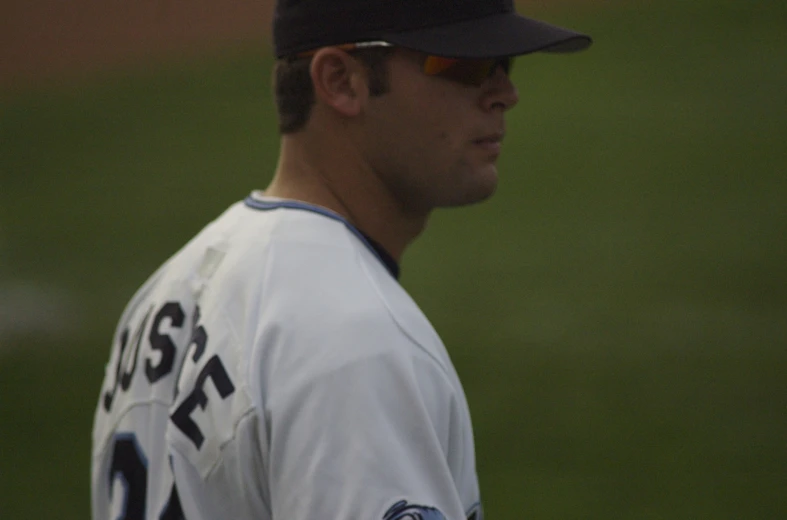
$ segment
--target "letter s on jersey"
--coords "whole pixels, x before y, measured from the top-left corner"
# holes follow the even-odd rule
[[[147,337],[148,341],[144,341],[146,330],[155,306],[149,307],[139,320],[124,325],[120,334],[116,348],[116,362],[114,370],[114,382],[110,382],[110,387],[104,392],[102,401],[104,410],[109,413],[117,395],[128,391],[137,372],[138,358],[142,355],[146,356],[144,370],[148,383],[154,385],[172,372],[177,349],[174,339],[170,334],[183,326],[185,316],[182,306],[177,301],[170,301],[163,304],[156,313]],[[154,364],[153,352],[158,352],[160,357],[158,363]],[[169,333],[161,331],[168,330],[164,326],[168,319]]]

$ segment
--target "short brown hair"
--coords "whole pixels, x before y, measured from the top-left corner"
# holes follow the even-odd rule
[[[315,101],[315,96],[310,74],[311,57],[301,58],[296,57],[280,59],[276,64],[274,74],[274,92],[279,122],[279,130],[281,134],[287,134],[294,133],[300,130],[306,125]],[[360,60],[368,71],[370,94],[374,96],[379,96],[388,92],[390,87],[388,75],[387,60],[391,53],[391,48],[367,48],[351,51],[352,55]]]

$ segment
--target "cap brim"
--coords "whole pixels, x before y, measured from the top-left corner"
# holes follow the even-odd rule
[[[592,44],[592,39],[587,35],[532,19],[511,12],[498,14],[447,25],[381,35],[383,39],[397,45],[429,54],[457,58],[485,58],[522,55],[537,52],[551,52],[566,53],[584,50]]]

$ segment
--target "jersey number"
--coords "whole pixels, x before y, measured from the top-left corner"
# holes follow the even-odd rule
[[[115,481],[119,480],[124,492],[122,499],[122,509],[117,520],[145,520],[147,485],[147,460],[133,433],[116,434],[109,470],[109,479],[110,499],[111,501]],[[167,502],[157,520],[184,520],[179,498],[175,486],[173,485]]]

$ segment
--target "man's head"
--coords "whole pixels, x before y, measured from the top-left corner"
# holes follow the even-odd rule
[[[414,212],[427,212],[435,207],[462,205],[485,199],[494,191],[497,181],[496,162],[504,132],[504,112],[517,104],[517,93],[508,76],[513,56],[539,51],[569,52],[586,48],[591,43],[589,37],[517,15],[510,0],[278,0],[274,23],[274,48],[279,59],[275,76],[275,88],[282,134],[288,135],[307,130],[346,136],[352,147],[398,201]]]

